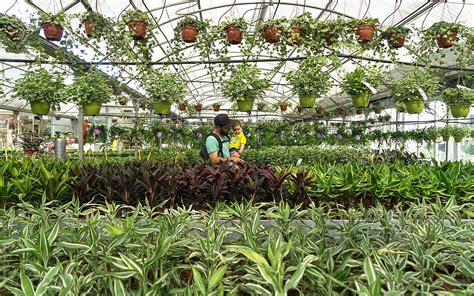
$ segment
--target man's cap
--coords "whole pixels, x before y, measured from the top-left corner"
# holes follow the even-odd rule
[[[215,126],[220,127],[231,127],[232,125],[232,121],[228,116],[227,114],[218,114],[214,119]]]

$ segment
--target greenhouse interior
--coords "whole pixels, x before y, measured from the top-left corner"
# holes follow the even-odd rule
[[[367,295],[474,295],[474,0],[219,0],[1,0],[0,13],[0,295]]]

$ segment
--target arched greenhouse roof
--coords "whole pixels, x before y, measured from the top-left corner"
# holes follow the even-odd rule
[[[159,1],[141,0],[5,0],[0,2],[0,12],[7,15],[15,15],[26,24],[37,27],[37,38],[44,52],[41,58],[37,50],[29,48],[21,53],[11,53],[0,45],[3,96],[0,102],[0,109],[19,110],[28,110],[28,103],[12,96],[11,88],[15,80],[32,67],[38,67],[37,63],[48,70],[57,69],[64,72],[66,83],[70,84],[80,65],[95,66],[105,74],[127,86],[125,92],[132,98],[147,98],[141,82],[146,75],[140,67],[141,63],[150,63],[152,68],[159,70],[165,65],[187,83],[186,99],[192,104],[200,102],[208,109],[214,102],[222,103],[222,109],[230,109],[232,104],[219,89],[221,82],[216,78],[217,68],[223,61],[212,54],[203,57],[196,44],[182,45],[178,51],[173,43],[174,29],[183,17],[190,15],[199,19],[209,20],[211,24],[217,25],[229,18],[243,17],[249,24],[246,35],[258,34],[258,26],[262,21],[284,17],[290,19],[308,12],[314,18],[325,22],[339,18],[347,19],[376,18],[381,22],[381,30],[391,26],[404,26],[423,30],[440,21],[454,22],[462,24],[472,31],[474,10],[474,0],[441,1],[391,0],[325,0],[319,1],[287,0],[283,1],[273,0],[236,1],[228,0],[163,0]],[[90,42],[80,33],[80,18],[70,20],[66,25],[64,39],[58,42],[46,40],[37,20],[31,21],[40,11],[54,16],[65,11],[67,15],[83,13],[90,9],[117,21],[128,11],[139,10],[147,13],[151,22],[149,57],[145,62],[142,56],[132,60],[124,56],[120,58],[110,52],[104,41]],[[246,61],[257,65],[264,77],[270,81],[271,87],[266,90],[263,101],[273,105],[286,97],[297,106],[297,97],[285,77],[285,73],[297,69],[299,63],[308,56],[291,47],[284,58],[266,50],[243,53],[242,46],[227,46],[226,64],[233,65]],[[365,51],[339,50],[337,55],[341,63],[341,67],[327,67],[333,80],[330,91],[318,98],[318,103],[327,108],[350,102],[350,98],[342,92],[340,85],[343,73],[373,62],[386,65],[394,76],[400,75],[398,66],[391,64],[393,60],[408,64],[414,63],[418,58],[408,46],[391,53],[375,53],[371,50]],[[460,69],[454,53],[448,52],[445,64],[432,63],[447,72]],[[73,103],[61,105],[60,115],[77,116],[78,110]],[[113,114],[119,114],[121,108],[110,102],[104,111]],[[386,98],[386,83],[372,99]],[[473,72],[472,60],[463,71]],[[416,43],[421,37],[414,33],[410,41]],[[61,58],[53,57],[62,50]],[[276,111],[272,111],[277,117],[281,114]],[[133,109],[131,100],[128,107]]]

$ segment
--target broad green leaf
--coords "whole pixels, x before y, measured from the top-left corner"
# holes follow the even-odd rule
[[[57,274],[59,270],[59,266],[55,266],[55,267],[50,268],[42,280],[38,285],[36,289],[36,295],[42,295],[46,292],[49,285]]]
[[[25,296],[25,294],[23,293],[24,292],[14,287],[11,287],[7,286],[7,289],[16,296]]]
[[[20,276],[21,280],[21,284],[22,290],[25,295],[26,296],[35,296],[33,285],[29,277],[23,272],[22,271]]]
[[[48,236],[48,240],[50,247],[52,244],[56,239],[58,235],[59,231],[59,222],[56,222],[56,223],[52,229]]]
[[[126,294],[126,292],[122,282],[120,279],[114,279],[113,289],[114,293],[114,296],[125,296]]]
[[[65,275],[61,275],[61,280],[63,284],[63,286],[59,295],[60,296],[64,296],[68,295],[69,291],[72,289],[74,282],[73,276],[70,274],[63,274]]]
[[[136,270],[138,274],[143,278],[144,272],[142,269],[133,259],[129,258],[123,254],[121,253],[119,254],[122,260],[130,269],[135,270]]]
[[[224,265],[217,269],[210,277],[208,285],[208,291],[212,291],[214,288],[221,280],[227,270],[227,265]]]
[[[207,292],[206,287],[202,276],[198,270],[194,267],[192,267],[192,272],[194,281],[198,287],[203,296],[207,294]]]
[[[363,265],[364,273],[366,274],[369,286],[373,286],[376,280],[376,273],[373,265],[370,259],[371,258],[367,256],[364,261]]]

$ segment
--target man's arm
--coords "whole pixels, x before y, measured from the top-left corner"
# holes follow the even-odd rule
[[[218,152],[211,152],[213,153],[209,153],[209,157],[212,163],[214,164],[218,164],[224,161],[228,161],[239,162],[243,161],[240,158],[236,157],[232,157],[228,158],[218,157]]]

